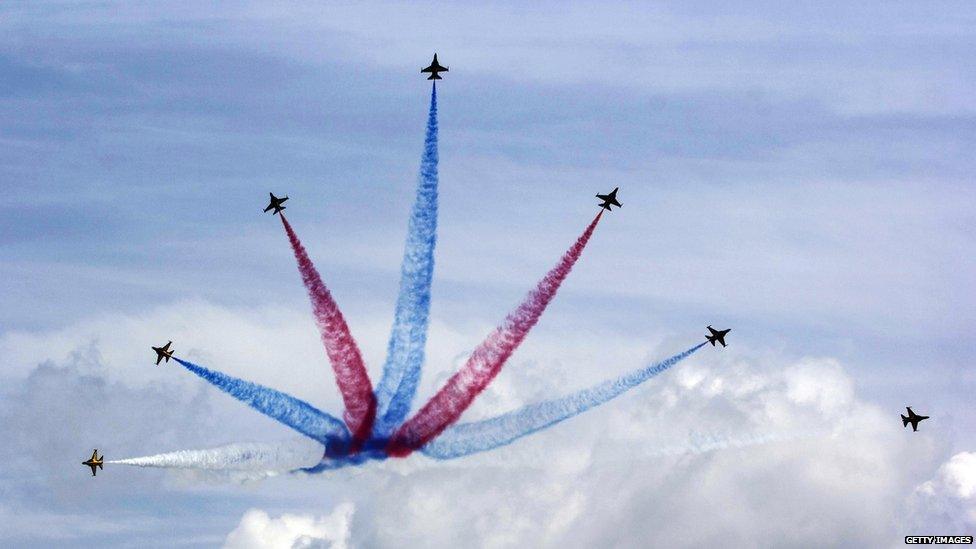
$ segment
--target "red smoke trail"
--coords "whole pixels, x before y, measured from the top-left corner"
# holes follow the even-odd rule
[[[335,374],[338,386],[345,405],[344,419],[353,437],[351,451],[356,452],[372,430],[376,409],[376,403],[371,383],[359,349],[351,334],[342,314],[294,231],[285,217],[281,215],[281,221],[287,233],[297,261],[299,271],[312,303],[313,314]]]
[[[456,421],[477,396],[491,382],[537,321],[580,256],[602,215],[602,209],[574,244],[530,293],[514,312],[510,313],[505,320],[472,354],[466,363],[425,406],[396,431],[386,447],[386,452],[391,456],[404,457],[436,437],[447,427]]]

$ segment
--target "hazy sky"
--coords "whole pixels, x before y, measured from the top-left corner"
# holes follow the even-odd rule
[[[1,545],[248,546],[264,543],[351,546],[623,546],[892,545],[908,534],[973,534],[976,529],[975,292],[976,9],[971,2],[754,3],[686,2],[674,7],[619,3],[290,5],[29,2],[0,7],[0,365]],[[179,353],[222,371],[283,389],[338,414],[340,402],[279,222],[262,213],[268,191],[290,195],[288,214],[344,311],[377,378],[390,326],[406,224],[417,176],[430,87],[418,72],[435,50],[450,69],[440,86],[440,220],[428,360],[419,397],[429,396],[570,244],[595,212],[594,194],[619,186],[624,208],[603,219],[581,261],[534,332],[465,419],[478,418],[571,391],[684,349],[703,336],[705,324],[733,327],[727,350],[706,349],[670,372],[606,406],[495,453],[445,463],[417,457],[319,476],[252,480],[112,466],[93,480],[79,464],[95,445],[113,458],[294,435],[175,366],[153,368],[148,347],[172,338]],[[933,417],[916,434],[903,430],[898,416],[907,404]]]

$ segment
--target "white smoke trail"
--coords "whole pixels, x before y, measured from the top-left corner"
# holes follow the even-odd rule
[[[742,449],[786,442],[796,442],[818,438],[832,437],[836,434],[821,428],[786,430],[759,432],[746,432],[714,431],[710,432],[690,431],[686,441],[675,442],[651,448],[645,446],[640,449],[632,448],[626,461],[649,459],[653,458],[694,456],[729,450]],[[618,454],[615,459],[607,460],[611,462],[623,461]]]
[[[756,446],[772,443],[824,436],[826,433],[810,431],[789,431],[758,433],[721,433],[717,432],[705,433],[692,431],[689,434],[687,443],[657,448],[643,456],[692,455],[702,454],[719,450],[741,448]]]
[[[181,450],[148,456],[106,461],[105,464],[116,464],[142,467],[263,472],[283,471],[314,466],[321,461],[324,451],[323,445],[307,438],[303,437],[272,443],[236,443],[210,449],[192,450]]]

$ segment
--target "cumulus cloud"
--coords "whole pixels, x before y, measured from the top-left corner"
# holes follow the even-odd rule
[[[910,500],[910,505],[913,512],[913,525],[917,529],[916,534],[958,535],[971,534],[976,525],[976,452],[964,452],[955,454],[943,464],[933,478],[917,486]]]
[[[461,545],[485,547],[590,545],[691,547],[704,545],[749,546],[876,545],[902,535],[903,497],[912,491],[919,474],[935,469],[943,449],[921,437],[906,437],[897,418],[858,397],[853,379],[839,361],[827,358],[789,358],[730,350],[701,355],[621,399],[497,451],[449,462],[415,461],[391,481],[367,472],[357,479],[376,495],[359,507],[371,519],[355,525],[353,539],[368,545],[445,547]],[[914,464],[904,465],[905,455],[911,455]]]
[[[207,393],[200,387],[186,387],[177,382],[147,384],[136,387],[106,377],[103,357],[96,343],[82,344],[60,361],[47,360],[34,366],[25,377],[5,386],[0,399],[0,458],[5,465],[0,477],[0,490],[5,496],[0,512],[5,527],[0,530],[0,544],[31,545],[43,540],[116,539],[147,535],[163,527],[165,520],[125,503],[128,498],[166,498],[159,476],[131,475],[107,465],[94,480],[80,464],[95,448],[111,458],[155,448],[199,443],[215,429],[215,419]]]
[[[36,365],[24,379],[7,392],[0,404],[0,436],[5,442],[0,448],[0,454],[7,463],[46,471],[54,483],[62,481],[64,466],[94,446],[117,456],[141,447],[174,445],[186,440],[198,440],[201,433],[214,429],[212,408],[205,388],[186,386],[175,380],[169,383],[155,383],[134,387],[119,380],[106,379],[99,346],[92,344],[77,349],[64,361],[46,361]]]
[[[829,357],[791,357],[741,346],[722,350],[707,349],[636,390],[597,409],[497,451],[443,463],[418,456],[313,476],[294,476],[262,481],[251,507],[273,492],[268,483],[296,494],[321,493],[326,486],[334,501],[349,501],[327,515],[305,512],[274,517],[259,509],[247,513],[227,539],[230,547],[263,542],[303,546],[346,543],[375,546],[449,546],[461,544],[489,547],[615,544],[626,547],[648,540],[674,547],[714,544],[755,545],[870,544],[899,535],[904,501],[915,491],[908,513],[925,521],[934,496],[939,504],[969,502],[974,488],[965,457],[953,458],[934,479],[916,489],[945,459],[944,447],[925,431],[907,437],[898,420],[861,397],[846,364]],[[93,440],[113,444],[111,458],[235,442],[230,433],[257,433],[265,418],[214,391],[180,370],[151,369],[169,377],[126,380],[100,354],[101,343],[77,343],[64,360],[36,365],[0,407],[5,425],[12,426],[6,456],[25,465],[34,454],[57,472]],[[657,337],[650,346],[620,338],[610,361],[596,368],[586,340],[560,350],[560,342],[544,335],[516,357],[465,419],[476,419],[569,391],[627,370],[685,344],[671,336]],[[272,322],[261,316],[196,303],[194,313],[213,329],[247,326],[254,345],[288,337],[300,322]],[[457,354],[479,337],[482,325],[446,331],[448,344],[432,352],[435,359],[421,392],[430,391],[456,363]],[[165,308],[98,331],[112,342],[174,313]],[[139,469],[114,470],[97,480],[144,483],[146,491],[163,477]],[[306,374],[292,377],[310,385],[328,385],[331,380],[321,360],[314,365],[321,383],[308,384]],[[255,373],[270,378],[288,378],[266,362]],[[321,508],[321,500],[303,495],[300,509]],[[35,336],[36,346],[67,336],[60,333]],[[23,346],[22,356],[43,356],[43,349]],[[213,347],[234,357],[233,345],[217,343]],[[18,495],[42,508],[56,504]],[[103,414],[90,414],[92,403],[100,403]],[[352,509],[369,520],[351,521]],[[72,474],[68,483],[92,480]]]
[[[277,548],[286,549],[306,549],[321,548],[344,549],[348,547],[350,528],[355,507],[347,502],[339,505],[330,513],[322,516],[286,514],[273,518],[265,511],[258,509],[252,509],[246,512],[238,525],[227,537],[224,545],[225,549]]]
[[[302,512],[275,517],[257,509],[247,513],[226,540],[231,547],[263,542],[312,547],[328,543],[373,546],[473,546],[639,545],[645,540],[676,547],[710,544],[757,545],[864,545],[902,535],[904,512],[928,525],[933,506],[972,502],[973,485],[968,458],[955,457],[932,476],[946,458],[945,446],[927,431],[907,434],[896,417],[861,398],[847,364],[830,357],[793,357],[740,345],[723,350],[704,349],[688,361],[607,405],[496,451],[444,463],[418,456],[313,476],[286,476],[251,485],[252,495],[213,512],[226,517],[243,505],[264,508],[284,488]],[[99,320],[96,344],[70,338],[67,330],[20,339],[20,357],[44,356],[44,345],[65,358],[36,365],[8,393],[0,408],[8,442],[5,457],[29,469],[34,455],[57,477],[52,484],[79,495],[84,475],[69,475],[63,464],[78,462],[78,447],[110,444],[112,458],[251,440],[228,438],[234,434],[258,435],[269,421],[179,370],[145,366],[151,373],[129,380],[122,374],[125,357],[105,359],[100,350],[175,317],[174,309],[162,308],[139,318]],[[579,388],[628,370],[687,343],[664,334],[647,344],[618,337],[608,360],[597,363],[588,334],[568,347],[545,332],[517,356],[464,419],[477,419]],[[243,326],[251,341],[246,349],[294,337],[308,319],[285,312],[268,317],[199,303],[191,307],[203,327],[228,340],[207,346],[236,364],[232,330]],[[457,355],[481,337],[484,326],[440,327],[445,345],[436,346],[421,394],[428,394],[456,363]],[[313,366],[289,364],[311,350],[285,350],[289,376],[266,360],[251,365],[274,386],[287,377],[307,385],[328,386],[332,381],[321,358]],[[170,477],[140,469],[101,472],[96,485],[120,493],[135,488],[148,492]],[[55,499],[27,495],[28,484],[2,479],[14,502],[27,502],[41,511],[59,508]],[[323,516],[306,510],[322,508],[322,494],[348,503]],[[165,497],[194,498],[193,490],[177,483]],[[383,342],[377,319],[365,336]],[[353,509],[366,520],[351,521]],[[233,485],[221,489],[235,493],[242,488]],[[312,332],[309,347],[319,352]]]

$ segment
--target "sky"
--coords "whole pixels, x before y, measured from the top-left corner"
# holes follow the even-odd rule
[[[970,2],[648,3],[352,3],[344,4],[33,2],[0,6],[0,432],[4,470],[0,474],[0,545],[241,547],[530,546],[891,546],[914,534],[973,535],[976,520],[975,295],[976,165],[976,11]],[[557,259],[595,213],[595,194],[619,186],[623,208],[605,216],[560,294],[498,378],[463,417],[472,421],[579,389],[683,350],[703,338],[705,324],[732,328],[727,349],[708,348],[618,400],[495,452],[447,462],[416,456],[313,476],[283,475],[267,478],[109,466],[93,480],[79,464],[95,446],[111,459],[242,442],[290,441],[298,436],[170,364],[154,368],[149,347],[172,339],[180,357],[293,394],[337,415],[342,406],[279,222],[262,213],[268,191],[287,195],[290,220],[344,311],[376,381],[385,355],[407,222],[417,179],[430,87],[418,72],[435,50],[450,70],[439,85],[440,207],[431,328],[419,398],[429,397]],[[933,417],[915,433],[903,429],[898,415],[908,406]]]

